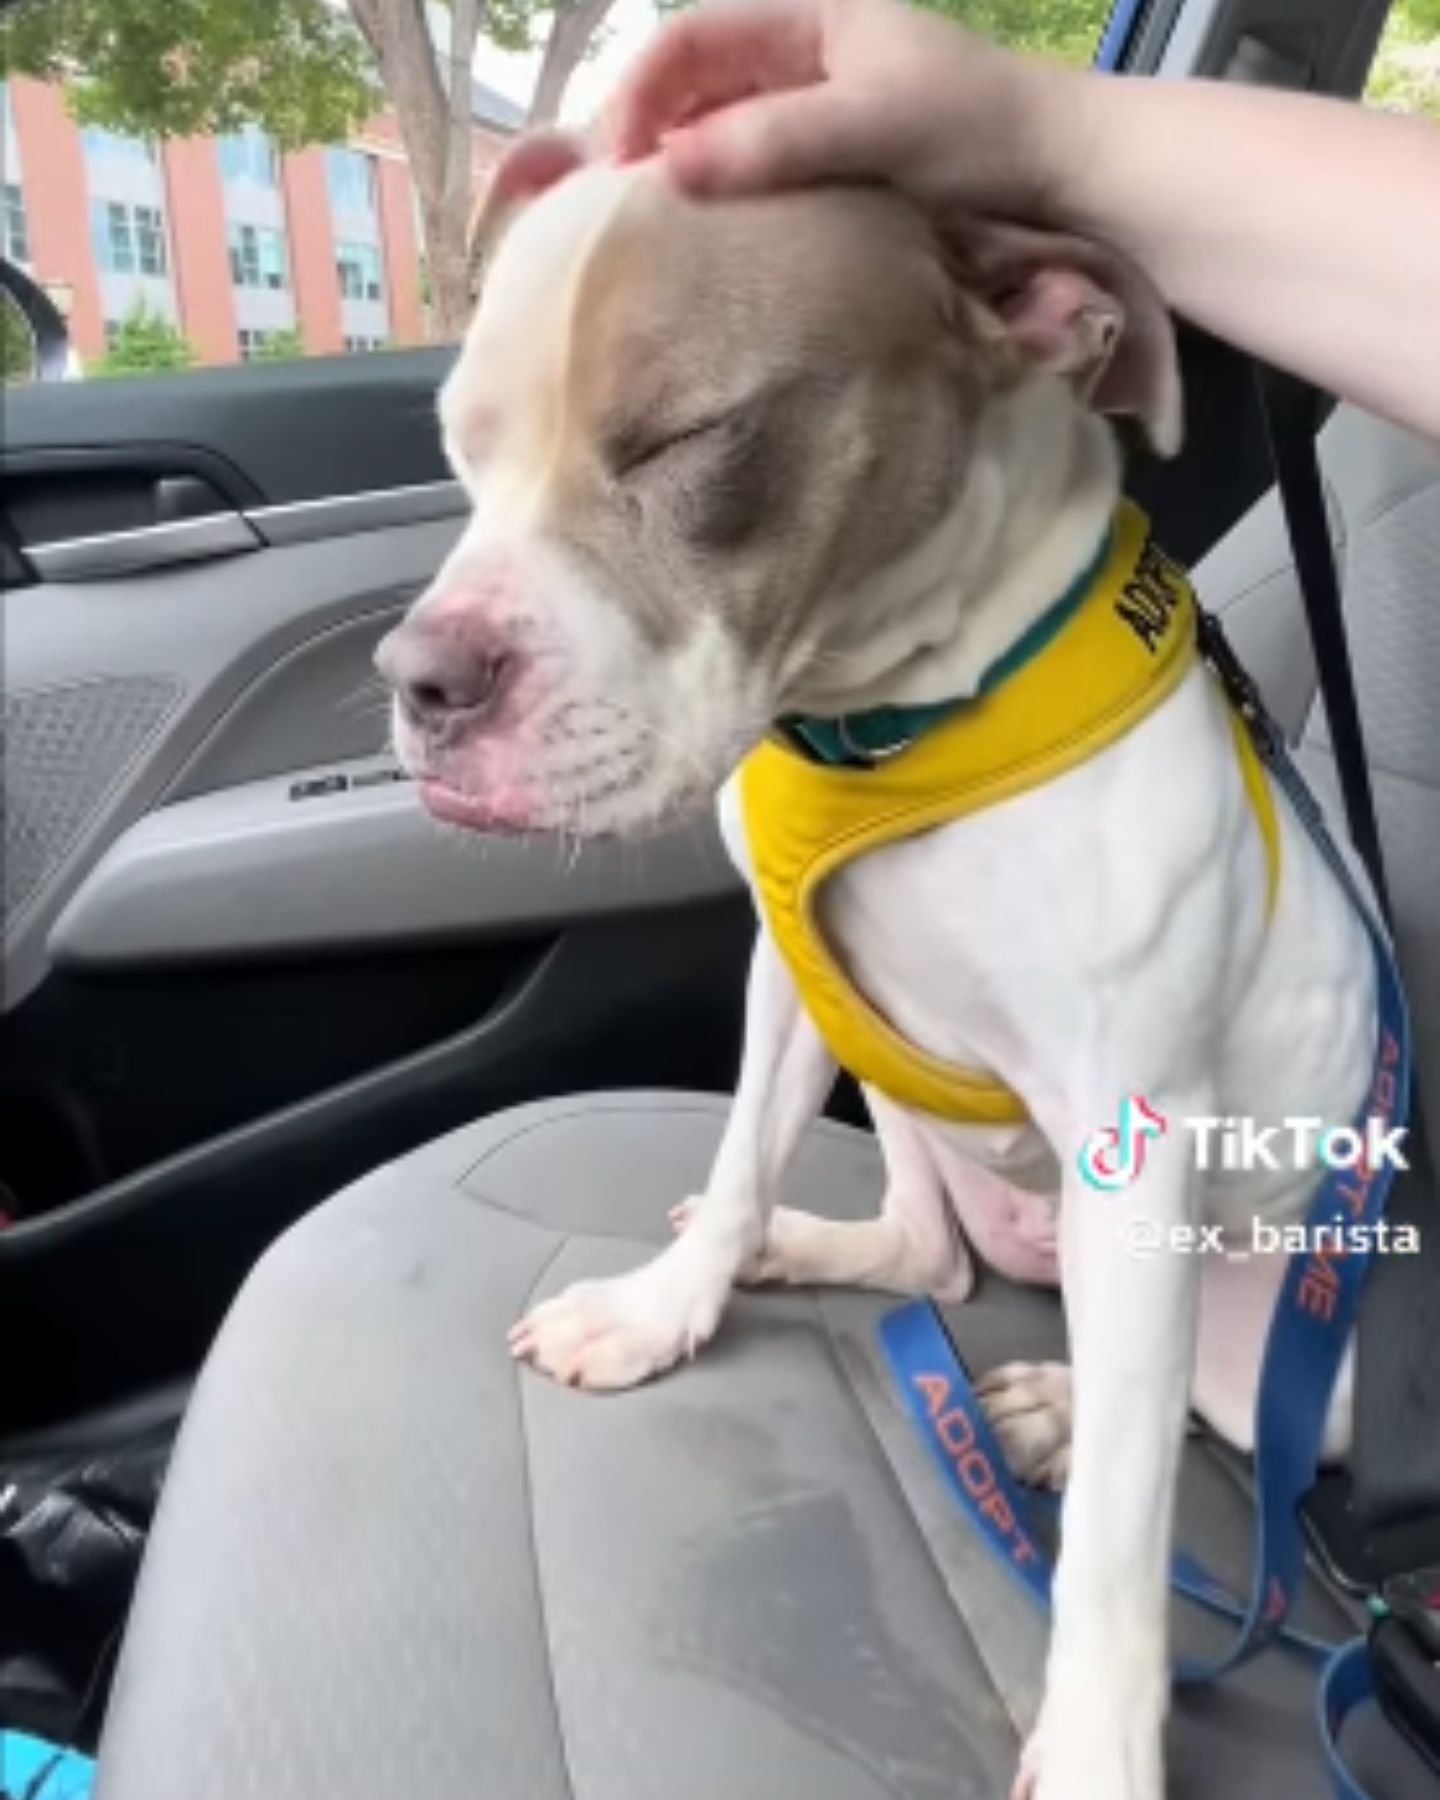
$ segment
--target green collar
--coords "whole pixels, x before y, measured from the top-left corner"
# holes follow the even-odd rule
[[[1045,650],[1084,603],[1111,552],[1114,527],[1108,526],[1096,554],[1060,597],[983,674],[973,696],[908,707],[887,705],[834,717],[791,715],[780,718],[776,729],[788,746],[815,763],[844,767],[868,768],[897,756],[929,732],[1008,679]]]

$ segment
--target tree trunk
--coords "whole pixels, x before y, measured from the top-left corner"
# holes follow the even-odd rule
[[[462,335],[472,308],[467,238],[473,200],[472,135],[473,58],[481,21],[481,0],[449,0],[449,45],[443,58],[437,57],[422,0],[349,0],[350,11],[373,53],[388,98],[394,110],[417,193],[428,268],[433,331],[443,341]],[[569,81],[616,0],[557,0],[530,111],[531,124],[549,123],[557,117]]]
[[[349,0],[351,11],[374,56],[386,94],[394,110],[417,193],[429,275],[432,327],[438,339],[452,340],[462,335],[471,310],[466,245],[471,199],[471,68],[478,29],[479,0],[454,0],[449,51],[442,72],[425,16],[424,0]]]
[[[558,118],[569,81],[613,7],[615,0],[556,0],[544,53],[529,112],[529,123],[532,127],[552,123]]]
[[[437,336],[444,342],[462,337],[473,307],[467,239],[474,198],[473,142],[473,66],[479,26],[479,0],[451,0],[447,77],[444,85],[447,111],[445,176],[438,207],[435,235],[427,240],[430,256],[434,324]]]

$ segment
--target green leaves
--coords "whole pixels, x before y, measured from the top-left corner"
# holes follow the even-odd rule
[[[124,376],[190,368],[196,359],[194,350],[182,332],[164,315],[147,307],[142,300],[115,329],[110,350],[90,365],[88,373],[100,376]]]
[[[274,362],[298,359],[308,355],[302,331],[298,328],[283,328],[270,331],[253,355],[252,360],[258,362]]]
[[[1392,18],[1394,26],[1416,41],[1428,38],[1432,44],[1440,43],[1440,0],[1396,0]]]
[[[342,139],[379,107],[381,97],[367,49],[347,14],[319,0],[43,0],[6,13],[0,28],[0,60],[6,73],[22,73],[67,86],[71,108],[79,119],[139,136],[160,137],[232,131],[250,120],[261,125],[285,147]]]
[[[1079,64],[1091,63],[1112,7],[1112,0],[923,0],[929,9],[942,13],[997,41],[1016,48],[1047,53]]]
[[[27,382],[34,376],[35,350],[33,335],[28,324],[8,292],[0,290],[0,382],[9,383]]]
[[[489,42],[504,50],[526,51],[538,48],[544,40],[544,27],[552,8],[532,0],[491,0],[482,13],[482,34]]]
[[[1440,123],[1440,0],[1396,0],[1367,88],[1368,101],[1390,110],[1425,114]]]
[[[1092,61],[1114,0],[915,0],[919,4],[1011,47],[1047,53],[1082,64]],[[655,0],[658,12],[665,13],[682,10],[694,0]],[[1440,0],[1421,0],[1425,4],[1440,4]]]

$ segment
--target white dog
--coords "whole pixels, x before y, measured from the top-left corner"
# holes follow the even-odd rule
[[[1154,1800],[1161,1794],[1170,1518],[1187,1407],[1247,1446],[1260,1356],[1284,1259],[1133,1255],[1123,1227],[1137,1216],[1163,1232],[1205,1220],[1249,1237],[1252,1220],[1302,1217],[1315,1171],[1200,1172],[1185,1131],[1155,1137],[1129,1189],[1108,1195],[1083,1180],[1076,1153],[1133,1094],[1162,1116],[1353,1117],[1367,1084],[1375,1035],[1373,967],[1363,927],[1308,838],[1240,749],[1219,684],[1190,652],[1184,587],[1118,502],[1121,463],[1104,413],[1131,413],[1161,452],[1180,439],[1178,376],[1165,312],[1133,270],[1078,244],[970,226],[946,243],[899,198],[851,189],[700,206],[679,198],[656,167],[583,167],[553,142],[522,147],[496,185],[511,214],[441,408],[448,452],[474,499],[473,519],[444,569],[379,655],[397,694],[395,738],[434,815],[475,828],[627,833],[654,828],[719,791],[728,841],[762,901],[738,1094],[705,1195],[681,1208],[676,1241],[645,1268],[550,1299],[515,1329],[515,1353],[571,1385],[622,1388],[664,1371],[710,1339],[737,1279],[848,1283],[960,1299],[972,1283],[971,1250],[1012,1277],[1063,1283],[1075,1375],[1019,1366],[991,1374],[984,1394],[1020,1473],[1067,1487],[1045,1701],[1016,1789],[1044,1800]],[[856,1051],[889,1174],[879,1218],[839,1224],[781,1208],[786,1168],[836,1074],[832,1046]],[[980,804],[912,806],[903,829],[812,827],[811,795],[903,790],[927,758],[973,751],[963,700],[984,689],[995,718],[1016,719],[1015,693],[1044,699],[1019,725],[1042,738],[1039,772],[1008,783],[982,728]],[[869,772],[808,761],[805,736],[848,745],[880,720],[898,734]],[[1103,631],[1101,720],[1070,640]],[[1072,744],[1056,746],[1054,718],[1090,710]],[[1112,656],[1151,658],[1166,676],[1116,673]],[[1348,1434],[1348,1380],[1333,1408],[1331,1449]]]

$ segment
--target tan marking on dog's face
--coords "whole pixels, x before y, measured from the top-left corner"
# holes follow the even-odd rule
[[[468,338],[441,400],[446,444],[476,503],[471,526],[407,629],[469,621],[521,651],[503,702],[441,745],[401,740],[408,757],[477,802],[475,821],[634,830],[709,796],[824,653],[837,607],[926,542],[954,509],[985,398],[1002,376],[1002,353],[958,307],[928,229],[901,200],[845,189],[701,206],[681,198],[653,167],[585,169],[533,204],[511,225],[495,255]]]
[[[956,494],[969,424],[981,402],[982,362],[960,356],[947,286],[928,232],[908,210],[873,193],[835,191],[713,208],[687,203],[659,181],[638,186],[595,247],[580,281],[582,330],[570,342],[566,450],[557,471],[555,528],[625,592],[641,627],[658,645],[678,640],[698,613],[716,606],[728,629],[776,675],[818,596],[856,587],[924,537]]]

